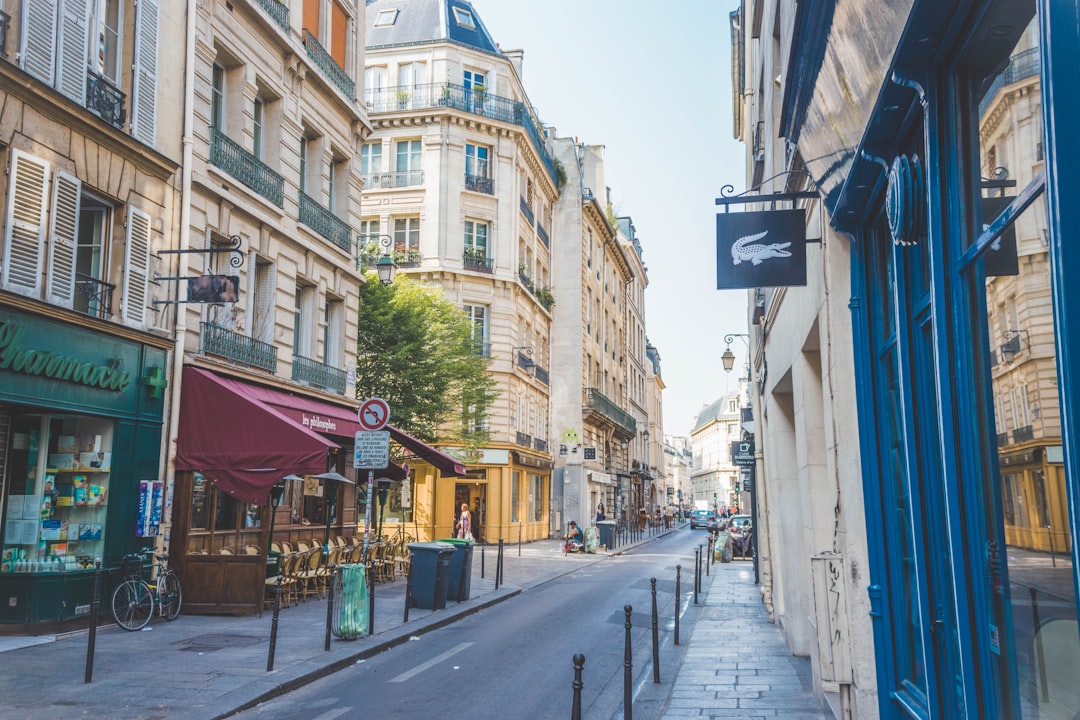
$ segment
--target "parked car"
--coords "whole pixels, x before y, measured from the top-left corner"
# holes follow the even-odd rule
[[[750,515],[739,514],[737,515],[732,515],[729,519],[729,525],[734,529],[741,531],[752,526],[752,519]]]
[[[706,527],[708,522],[712,515],[708,510],[693,510],[690,516],[690,525],[691,529],[701,528]]]

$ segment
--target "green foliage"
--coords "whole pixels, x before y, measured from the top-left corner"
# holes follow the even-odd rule
[[[491,359],[477,353],[472,334],[472,323],[459,307],[443,298],[438,290],[427,288],[400,276],[392,285],[386,286],[370,273],[366,283],[359,288],[359,326],[357,356],[357,399],[379,396],[390,404],[392,424],[426,442],[461,443],[473,448],[486,441],[486,432],[466,432],[465,425],[482,425],[498,393],[496,381],[487,370]]]
[[[564,164],[557,158],[553,159],[556,172],[556,186],[560,192],[565,185],[567,180],[567,176]]]

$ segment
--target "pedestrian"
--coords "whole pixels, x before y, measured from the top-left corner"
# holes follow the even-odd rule
[[[643,507],[640,511],[641,530],[646,530],[648,523],[648,514],[647,510]]]
[[[598,506],[595,520],[598,522],[604,521],[606,518],[604,506],[602,502]]]
[[[456,537],[469,540],[473,540],[473,536],[471,530],[471,517],[467,503],[462,503],[460,515],[456,524],[457,532]]]

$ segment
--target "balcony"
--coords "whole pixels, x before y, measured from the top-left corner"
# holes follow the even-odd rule
[[[257,0],[258,4],[274,21],[286,34],[289,30],[288,6],[279,0]]]
[[[554,162],[547,150],[544,134],[532,108],[519,101],[494,95],[484,90],[451,83],[429,83],[427,84],[391,87],[369,90],[365,94],[365,101],[370,114],[442,108],[461,111],[520,126],[531,142],[553,182],[558,183],[558,176]]]
[[[532,447],[532,437],[525,433],[518,431],[516,433],[516,439],[515,441],[517,445],[527,447]]]
[[[545,247],[549,247],[549,239],[548,234],[546,230],[542,224],[538,223],[536,225],[537,234]]]
[[[465,176],[465,186],[467,190],[492,195],[494,195],[493,178],[467,174]]]
[[[1030,424],[1022,427],[1018,427],[1013,430],[1013,443],[1020,443],[1030,441],[1034,439],[1033,428]]]
[[[365,190],[380,189],[389,189],[420,186],[424,183],[424,175],[422,170],[411,170],[409,171],[401,171],[367,174],[362,176]]]
[[[549,372],[544,368],[535,364],[533,369],[535,378],[546,385],[550,385],[550,381]]]
[[[334,59],[322,46],[306,27],[303,31],[304,44],[309,58],[312,62],[333,86],[337,88],[350,102],[355,102],[355,83],[337,63]]]
[[[997,434],[997,447],[1003,447],[1009,444],[1008,436],[1008,432],[1002,432]]]
[[[6,40],[8,31],[10,26],[11,16],[7,13],[1,10],[0,11],[0,57],[7,58]]]
[[[273,203],[278,207],[283,207],[284,189],[284,181],[283,177],[231,139],[223,132],[216,128],[211,128],[210,162],[231,175],[247,187]]]
[[[491,357],[491,347],[490,342],[478,341],[474,341],[474,350],[477,355],[484,357]]]
[[[520,208],[522,213],[528,220],[530,226],[534,225],[535,221],[533,210],[524,197],[520,197]]]
[[[481,272],[490,274],[493,273],[493,258],[487,257],[485,252],[479,251],[476,249],[466,247],[463,256],[463,263],[464,269],[472,271]]]
[[[74,309],[90,316],[102,319],[108,319],[112,314],[112,297],[116,286],[85,274],[76,272],[75,285]]]
[[[595,388],[586,388],[584,402],[586,410],[609,421],[632,437],[637,435],[637,427],[635,418],[619,407]]]
[[[985,113],[990,104],[1002,88],[1038,74],[1040,63],[1040,47],[1031,47],[1012,56],[1006,69],[999,75],[995,79],[980,101],[979,110],[980,117]]]
[[[218,356],[227,360],[273,373],[277,366],[277,348],[270,344],[262,342],[212,323],[200,322],[201,354]]]
[[[340,219],[308,195],[300,193],[299,220],[319,234],[344,250],[351,250],[351,231],[349,225]]]
[[[125,95],[104,77],[92,71],[87,70],[86,101],[87,108],[115,127],[120,128],[122,127],[126,117],[124,106]]]
[[[299,382],[320,387],[344,396],[346,385],[346,372],[334,367],[300,355],[293,355],[292,380]]]
[[[538,438],[534,438],[533,445],[534,449],[543,452],[547,452],[547,441]]]

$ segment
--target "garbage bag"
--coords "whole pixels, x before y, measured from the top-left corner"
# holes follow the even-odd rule
[[[585,552],[587,553],[596,554],[599,544],[599,536],[598,529],[594,526],[589,526],[584,532],[584,538]]]
[[[724,563],[731,562],[732,558],[732,541],[730,533],[725,531],[718,531],[713,548],[713,560]]]
[[[368,592],[366,580],[366,568],[361,564],[347,564],[339,567],[335,577],[334,597],[336,611],[332,631],[337,638],[345,640],[357,639],[368,631]]]

